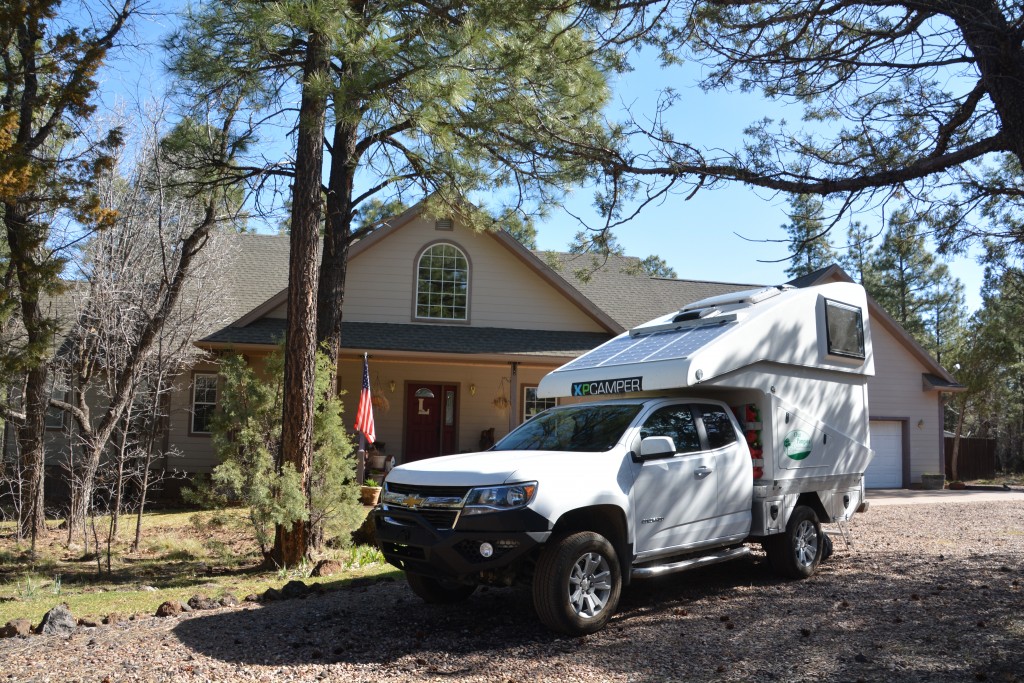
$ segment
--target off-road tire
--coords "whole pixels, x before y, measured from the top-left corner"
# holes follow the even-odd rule
[[[613,545],[603,536],[594,532],[579,532],[550,541],[539,558],[533,580],[533,600],[535,609],[542,623],[553,631],[573,636],[578,636],[596,632],[603,628],[616,609],[620,598],[622,583],[619,561]]]
[[[470,597],[475,591],[478,586],[471,584],[464,584],[453,581],[442,580],[406,571],[406,579],[412,591],[428,604],[452,604],[464,601]]]
[[[797,506],[793,511],[783,533],[768,537],[763,544],[773,570],[783,577],[795,579],[804,579],[814,574],[822,560],[825,543],[825,535],[814,511],[806,506]]]

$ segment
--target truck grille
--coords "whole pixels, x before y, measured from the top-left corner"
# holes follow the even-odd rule
[[[458,511],[421,509],[416,511],[429,523],[436,529],[452,529],[458,516]]]
[[[427,486],[409,485],[385,482],[385,485],[388,491],[404,494],[414,494],[425,497],[434,496],[463,498],[472,487],[446,486]]]
[[[385,503],[390,509],[403,510],[417,514],[435,529],[452,529],[456,523],[461,507],[461,502],[469,491],[471,487],[405,485],[385,482],[386,492],[401,495],[385,499]],[[415,505],[405,505],[402,496],[417,499]]]

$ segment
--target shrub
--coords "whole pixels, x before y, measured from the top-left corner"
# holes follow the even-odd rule
[[[240,356],[232,356],[223,361],[221,368],[222,379],[221,404],[212,426],[213,444],[222,462],[213,471],[207,484],[197,486],[189,498],[216,504],[239,501],[248,509],[248,519],[261,552],[268,554],[273,543],[274,526],[309,521],[311,543],[318,548],[329,535],[345,536],[361,522],[352,445],[343,425],[341,401],[329,391],[330,365],[325,355],[318,354],[316,379],[317,397],[314,431],[314,455],[310,471],[308,496],[303,493],[301,476],[290,463],[280,464],[282,424],[283,376],[283,351],[279,348],[267,357],[262,377]]]

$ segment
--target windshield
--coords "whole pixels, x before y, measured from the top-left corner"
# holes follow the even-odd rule
[[[641,404],[625,404],[621,405],[579,405],[550,409],[535,416],[502,439],[494,446],[494,450],[546,450],[584,452],[591,451],[607,451],[615,445],[641,409]]]

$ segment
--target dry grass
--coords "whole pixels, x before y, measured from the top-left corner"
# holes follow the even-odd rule
[[[76,616],[102,617],[113,612],[129,615],[139,613],[152,614],[163,601],[174,599],[185,601],[198,592],[215,598],[229,592],[241,599],[251,593],[261,593],[270,586],[279,587],[290,578],[301,578],[309,584],[385,574],[393,570],[371,548],[332,551],[330,557],[350,564],[344,575],[321,579],[308,577],[312,564],[268,571],[262,567],[262,558],[249,533],[243,509],[198,512],[156,512],[145,515],[140,551],[130,551],[135,529],[134,519],[123,518],[118,536],[111,545],[110,570],[107,570],[106,543],[107,518],[96,519],[100,545],[99,565],[91,537],[88,551],[79,543],[68,547],[66,533],[53,521],[45,538],[38,541],[34,558],[26,541],[16,541],[11,523],[0,523],[0,626],[15,618],[26,618],[36,625],[47,610],[64,601]]]

